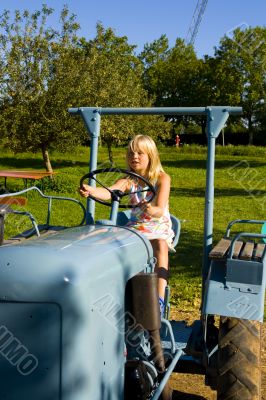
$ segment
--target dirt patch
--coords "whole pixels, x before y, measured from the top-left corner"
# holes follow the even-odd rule
[[[216,400],[216,391],[211,390],[208,386],[205,385],[205,376],[201,375],[181,373],[172,373],[170,380],[170,385],[173,390],[173,400]],[[262,346],[262,395],[261,400],[266,400],[266,344],[265,346],[266,338],[266,323],[264,323],[262,327],[262,339],[263,337]],[[194,311],[184,311],[176,313],[171,311],[171,318],[177,320],[183,320],[190,324],[196,319],[200,318],[199,317],[198,313]]]

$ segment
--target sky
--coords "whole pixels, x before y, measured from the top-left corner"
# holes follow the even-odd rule
[[[127,36],[129,44],[136,45],[136,53],[142,51],[145,44],[151,43],[163,34],[168,38],[170,47],[173,47],[177,38],[186,39],[190,28],[198,0],[76,0],[0,0],[0,14],[5,8],[12,13],[17,9],[22,10],[26,9],[31,11],[40,10],[43,3],[54,9],[54,14],[49,20],[49,26],[57,27],[60,11],[65,3],[71,12],[76,15],[76,19],[81,28],[78,34],[89,40],[95,38],[97,22],[101,22],[104,28],[112,28],[117,36]],[[199,59],[205,55],[213,55],[215,46],[219,46],[220,39],[225,35],[229,35],[237,27],[244,28],[248,26],[266,26],[266,0],[208,0],[206,8],[194,44],[195,50]]]

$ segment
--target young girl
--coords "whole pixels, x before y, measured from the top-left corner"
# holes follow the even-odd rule
[[[138,193],[133,193],[139,190],[143,190],[144,182],[127,177],[118,180],[110,189],[117,189],[130,194],[130,204],[141,204],[137,207],[132,209],[130,219],[127,226],[138,230],[149,239],[153,248],[154,256],[157,260],[155,270],[158,275],[158,288],[161,313],[164,311],[164,298],[165,288],[169,277],[168,264],[168,250],[172,248],[172,242],[174,235],[171,222],[168,205],[170,190],[170,177],[164,171],[161,164],[158,151],[155,143],[151,137],[144,135],[137,135],[129,142],[127,153],[127,165],[130,170],[144,177],[154,185],[156,190],[156,195],[151,203],[147,203],[151,195],[150,191]],[[105,188],[94,188],[84,183],[80,190],[81,195],[85,197],[91,195],[102,200],[110,200],[110,194]]]

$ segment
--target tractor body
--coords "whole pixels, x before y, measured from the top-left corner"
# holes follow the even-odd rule
[[[129,109],[105,109],[84,107],[69,110],[71,114],[81,116],[89,132],[91,143],[89,171],[97,170],[97,155],[101,115],[117,114],[207,115],[208,154],[207,161],[205,210],[202,310],[202,317],[191,326],[179,321],[170,321],[164,316],[160,319],[157,292],[157,285],[152,248],[144,236],[125,226],[126,214],[118,213],[118,201],[112,201],[109,220],[95,221],[95,201],[88,199],[86,214],[86,224],[67,229],[51,230],[47,222],[44,235],[40,234],[39,228],[31,215],[36,235],[27,239],[2,245],[0,251],[0,367],[2,382],[0,389],[0,398],[4,400],[89,400],[171,400],[171,393],[167,383],[171,373],[183,363],[191,372],[196,367],[205,373],[214,387],[218,387],[218,399],[226,398],[230,376],[238,374],[235,370],[220,374],[224,369],[226,357],[233,350],[223,346],[229,342],[226,333],[239,328],[244,334],[245,347],[247,341],[244,321],[262,321],[264,309],[265,275],[265,245],[259,258],[243,259],[241,254],[237,259],[233,255],[238,237],[229,241],[226,257],[212,258],[215,142],[230,113],[239,114],[242,109],[229,107]],[[180,221],[172,217],[176,232],[175,245],[179,239]],[[256,372],[258,354],[254,355],[255,362],[247,372],[249,376]],[[260,337],[254,329],[254,348],[259,346]],[[213,318],[218,315],[221,319],[221,329],[217,328]],[[254,399],[259,399],[257,384],[253,382]],[[250,397],[238,397],[239,391],[238,387],[231,400]],[[265,234],[258,237],[250,232],[249,237],[259,239],[265,238]],[[89,185],[95,185],[95,181],[90,180]],[[237,343],[241,350],[244,345]]]

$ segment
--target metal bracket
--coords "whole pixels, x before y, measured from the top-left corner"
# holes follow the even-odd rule
[[[81,107],[79,108],[70,108],[69,111],[72,114],[76,114],[81,115],[81,116],[88,131],[92,139],[100,136],[100,118],[101,108],[89,107]]]
[[[91,137],[99,137],[100,135],[100,108],[98,109],[86,107],[83,107],[79,109],[81,115],[87,128],[90,133]]]
[[[220,132],[225,125],[226,122],[229,116],[229,112],[227,108],[225,106],[224,108],[219,106],[213,106],[209,107],[206,107],[207,115],[207,135],[209,135],[214,138],[218,137]]]

